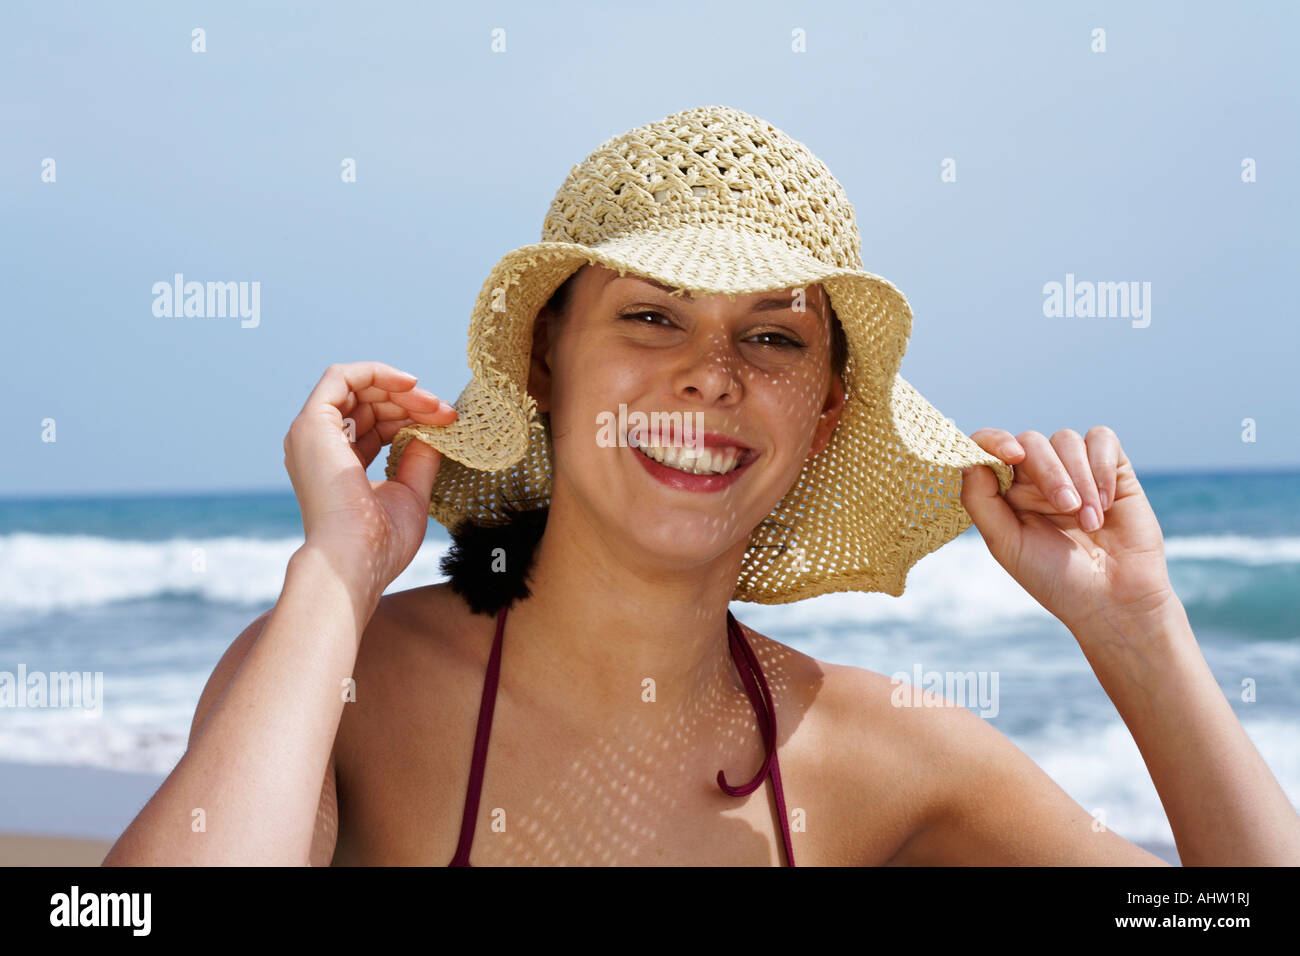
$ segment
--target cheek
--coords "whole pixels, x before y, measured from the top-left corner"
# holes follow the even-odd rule
[[[551,398],[551,420],[554,439],[567,441],[566,453],[584,461],[597,450],[597,435],[601,427],[601,415],[618,416],[620,402],[636,402],[643,391],[645,381],[650,377],[644,364],[631,363],[613,358],[607,352],[585,356],[580,353],[557,361],[554,370]]]
[[[755,394],[761,384],[764,405],[772,409],[783,424],[781,431],[788,429],[804,430],[819,417],[825,397],[825,380],[813,370],[800,369],[764,375],[761,381],[755,381],[750,394]]]

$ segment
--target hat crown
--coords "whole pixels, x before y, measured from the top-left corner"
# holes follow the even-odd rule
[[[541,240],[591,245],[639,231],[719,222],[751,231],[805,251],[831,267],[861,270],[860,238],[854,210],[838,180],[808,148],[764,120],[730,107],[714,106],[684,110],[609,139],[573,168],[554,198],[543,224]]]

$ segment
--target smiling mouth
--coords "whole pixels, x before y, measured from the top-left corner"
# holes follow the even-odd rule
[[[753,451],[736,447],[708,447],[701,450],[692,447],[649,445],[642,446],[629,438],[629,444],[640,454],[668,468],[688,474],[699,475],[725,475],[749,463],[755,455]]]

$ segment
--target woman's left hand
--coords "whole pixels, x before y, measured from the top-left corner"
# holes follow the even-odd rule
[[[1055,432],[1050,441],[1040,433],[1028,430],[1015,436],[1001,429],[983,428],[969,436],[984,450],[1013,466],[1014,480],[1004,497],[998,493],[997,478],[986,465],[966,471],[960,498],[995,559],[1027,592],[1078,636],[1081,630],[1119,620],[1133,621],[1161,612],[1177,599],[1169,582],[1160,527],[1115,432],[1106,426],[1095,426],[1083,437],[1069,428]]]

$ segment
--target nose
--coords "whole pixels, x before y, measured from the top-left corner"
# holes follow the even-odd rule
[[[739,355],[724,333],[711,332],[703,336],[703,341],[693,345],[691,355],[674,374],[673,386],[675,393],[704,404],[733,403],[741,398],[743,388],[737,374]]]

